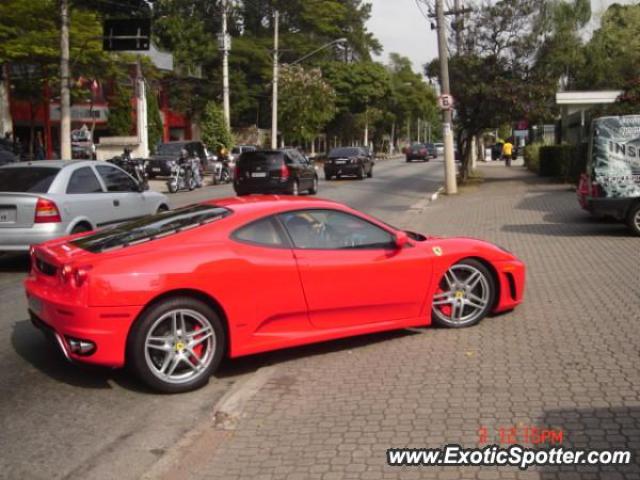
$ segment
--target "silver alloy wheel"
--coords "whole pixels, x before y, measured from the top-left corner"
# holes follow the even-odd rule
[[[440,285],[441,291],[435,294],[433,300],[433,312],[441,321],[458,326],[474,322],[484,313],[490,300],[491,293],[489,281],[483,272],[471,265],[463,264],[454,265],[446,272]]]
[[[640,208],[636,210],[633,220],[637,232],[640,232]]]
[[[313,182],[313,186],[311,191],[314,193],[317,192],[318,188],[318,178],[316,177],[314,177]]]
[[[191,381],[205,371],[212,361],[217,345],[217,340],[215,332],[211,323],[203,314],[191,309],[176,309],[165,313],[156,320],[148,331],[145,341],[145,359],[148,367],[153,374],[164,382],[175,384],[181,384]]]
[[[292,195],[297,196],[299,195],[299,187],[297,179],[296,181],[294,181],[292,189]]]

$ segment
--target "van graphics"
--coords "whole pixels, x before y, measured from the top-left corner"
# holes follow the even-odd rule
[[[606,196],[614,198],[640,196],[640,115],[628,115],[617,117],[604,117],[595,119],[593,123],[593,135],[591,155],[591,161],[593,178],[602,188]]]

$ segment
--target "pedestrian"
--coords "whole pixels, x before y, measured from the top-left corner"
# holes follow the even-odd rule
[[[45,158],[45,153],[43,141],[42,132],[37,132],[36,136],[35,155],[35,159],[38,160],[44,160]]]
[[[512,155],[513,151],[513,144],[509,141],[511,140],[507,140],[504,144],[502,148],[502,156],[505,161],[506,166],[509,167],[511,166]]]

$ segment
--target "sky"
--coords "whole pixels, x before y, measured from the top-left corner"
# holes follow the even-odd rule
[[[411,58],[415,71],[422,72],[421,66],[437,56],[437,40],[436,31],[430,29],[429,23],[421,13],[415,0],[368,0],[372,5],[372,16],[368,23],[368,28],[380,41],[384,49],[381,56],[375,59],[387,62],[389,53],[396,52]],[[593,16],[592,24],[588,27],[592,30],[597,28],[599,15],[615,0],[591,0]],[[625,4],[634,2],[632,0],[617,0],[617,3]],[[452,2],[445,0],[445,5]],[[424,5],[422,9],[426,12]]]

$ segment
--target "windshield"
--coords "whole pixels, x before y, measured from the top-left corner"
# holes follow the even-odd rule
[[[329,157],[333,158],[338,157],[349,157],[358,156],[360,153],[359,149],[355,148],[335,148],[335,149],[330,150]]]
[[[60,169],[49,167],[6,167],[0,169],[0,192],[42,193],[47,193],[53,181]]]
[[[106,229],[71,242],[75,246],[94,253],[98,253],[128,246],[163,237],[218,220],[230,214],[230,210],[213,205],[194,205],[146,217],[139,220],[127,222],[112,228]]]
[[[179,156],[182,149],[185,148],[185,144],[181,143],[162,144],[158,146],[157,153],[159,155],[172,155]]]

